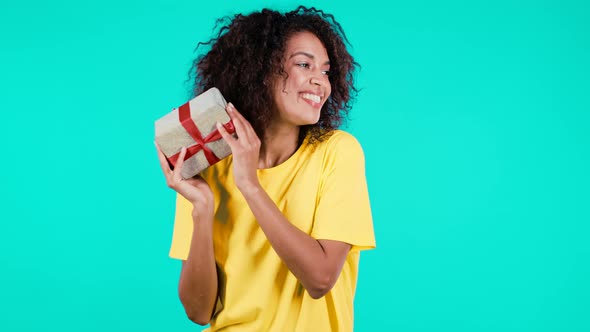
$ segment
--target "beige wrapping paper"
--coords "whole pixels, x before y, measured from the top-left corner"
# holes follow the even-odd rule
[[[225,110],[227,103],[217,88],[211,88],[188,102],[190,109],[190,116],[200,132],[203,138],[212,132],[217,131],[216,122],[224,124],[230,122],[230,118]],[[165,156],[168,158],[180,152],[183,146],[188,148],[195,145],[195,141],[182,125],[179,119],[179,108],[172,109],[172,111],[155,122],[155,139]],[[211,166],[208,161],[202,148],[196,154],[185,160],[181,174],[183,178],[189,178],[198,174],[203,170]],[[207,147],[211,149],[214,155],[220,160],[225,158],[231,154],[231,149],[224,139],[220,139],[206,144]]]

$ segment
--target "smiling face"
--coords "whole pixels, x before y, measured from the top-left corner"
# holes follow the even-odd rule
[[[296,126],[315,124],[319,120],[321,108],[331,93],[331,87],[328,75],[330,66],[327,52],[321,41],[313,34],[309,32],[300,32],[293,35],[288,39],[283,60],[284,70],[289,77],[279,77],[275,80],[274,89],[274,98],[278,111],[275,115],[275,122]]]

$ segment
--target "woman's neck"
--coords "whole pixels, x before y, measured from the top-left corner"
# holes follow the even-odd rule
[[[299,147],[299,136],[300,128],[296,126],[294,127],[270,127],[265,132],[265,136],[261,141],[261,146],[260,150],[258,168],[261,169],[274,167],[283,163],[296,152]]]

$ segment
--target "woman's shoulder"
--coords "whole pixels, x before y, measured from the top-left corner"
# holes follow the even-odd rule
[[[329,135],[329,137],[318,144],[320,146],[328,153],[341,153],[346,152],[351,153],[362,153],[362,148],[360,143],[355,136],[350,133],[343,130],[338,129],[332,131]]]

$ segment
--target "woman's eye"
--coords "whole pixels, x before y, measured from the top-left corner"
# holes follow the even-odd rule
[[[297,65],[304,68],[309,68],[309,64],[307,63],[298,63]]]
[[[329,76],[329,72],[330,74],[329,70],[326,70],[322,71],[323,74],[327,76]]]

